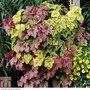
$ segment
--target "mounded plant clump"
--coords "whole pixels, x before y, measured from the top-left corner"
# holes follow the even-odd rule
[[[11,66],[10,67],[23,72],[23,74],[19,80],[17,82],[18,86],[23,87],[50,87],[48,86],[57,87],[69,87],[76,83],[78,81],[80,81],[80,77],[79,77],[81,74],[85,76],[84,78],[89,80],[90,76],[90,60],[89,58],[90,52],[83,50],[83,48],[89,48],[88,43],[89,38],[89,34],[86,30],[79,25],[83,22],[83,17],[81,12],[81,8],[75,6],[69,11],[62,5],[56,5],[45,2],[38,6],[27,6],[26,9],[22,9],[17,12],[14,16],[9,18],[6,20],[4,20],[2,24],[5,30],[8,34],[10,37],[12,44],[11,43],[12,51],[8,52],[5,56],[8,60],[9,61],[7,66]],[[87,71],[83,71],[84,68],[80,68],[87,64],[88,63]],[[83,58],[83,52],[87,55],[89,56],[83,60],[80,59]],[[87,32],[88,33],[88,37],[87,34]]]

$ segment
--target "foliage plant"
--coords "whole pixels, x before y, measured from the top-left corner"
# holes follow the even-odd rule
[[[17,82],[18,86],[21,87],[47,87],[51,86],[56,87],[68,87],[72,86],[81,72],[72,79],[72,75],[74,75],[74,71],[77,69],[75,65],[77,65],[76,63],[74,66],[75,61],[73,60],[77,59],[75,60],[81,59],[81,58],[83,54],[79,50],[81,50],[83,46],[87,46],[89,38],[87,35],[88,32],[84,30],[83,29],[80,25],[83,21],[84,19],[81,12],[81,8],[76,6],[71,9],[70,11],[66,12],[65,10],[66,8],[62,5],[52,4],[45,2],[38,6],[27,6],[26,9],[22,9],[17,12],[14,16],[7,19],[3,21],[2,25],[5,30],[10,37],[12,43],[11,45],[12,51],[8,52],[5,56],[9,61],[10,62],[6,65],[17,70],[18,71],[22,71],[22,75]],[[87,77],[89,78],[89,73],[87,73]],[[86,65],[88,61],[87,60],[85,65]],[[80,64],[78,61],[77,63],[79,63],[78,66]],[[87,59],[86,57],[85,60]],[[80,65],[79,68],[81,67]]]

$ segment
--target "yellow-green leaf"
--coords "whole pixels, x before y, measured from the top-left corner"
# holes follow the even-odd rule
[[[21,53],[17,53],[16,55],[18,59],[21,57]]]
[[[41,50],[36,50],[38,51],[34,54],[37,56],[44,57],[43,51]]]
[[[29,63],[31,60],[32,59],[32,55],[28,54],[24,54],[24,60],[26,64],[30,64]]]
[[[34,67],[41,66],[42,66],[44,59],[44,57],[37,57],[33,60],[34,62]]]
[[[44,67],[48,68],[46,69],[51,69],[53,67],[54,61],[52,57],[46,57],[44,63]]]
[[[16,29],[20,31],[21,29],[21,31],[25,30],[25,25],[23,24],[17,24],[16,27]]]
[[[13,22],[16,23],[21,21],[21,15],[24,10],[25,9],[22,9],[18,11],[13,17]]]
[[[57,10],[51,12],[51,17],[59,17],[60,14],[59,11],[55,11]]]

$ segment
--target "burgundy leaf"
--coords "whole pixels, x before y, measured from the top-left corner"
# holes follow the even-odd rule
[[[8,18],[4,20],[3,19],[2,26],[5,30],[7,33],[9,29],[10,31],[10,28],[14,28],[15,26],[15,25],[13,21],[12,17],[10,17]]]
[[[12,51],[8,52],[5,56],[5,58],[10,59],[13,57],[14,53],[14,51]]]

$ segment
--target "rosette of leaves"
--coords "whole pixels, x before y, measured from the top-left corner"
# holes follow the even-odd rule
[[[10,37],[12,44],[11,46],[13,51],[16,53],[12,55],[10,53],[5,56],[9,59],[9,63],[7,64],[10,64],[11,68],[14,68],[23,72],[23,74],[20,79],[20,80],[17,81],[18,85],[18,86],[25,87],[47,87],[49,86],[49,82],[52,82],[54,77],[55,79],[57,74],[59,78],[59,80],[62,80],[63,78],[64,77],[60,78],[62,74],[66,76],[67,76],[66,79],[67,83],[69,79],[70,83],[69,84],[65,84],[65,81],[59,83],[64,87],[65,86],[70,86],[71,84],[71,82],[69,78],[69,75],[73,69],[72,62],[72,58],[76,52],[76,49],[78,49],[73,47],[77,47],[74,42],[76,29],[79,25],[80,24],[78,23],[83,21],[83,17],[81,13],[81,8],[77,7],[73,7],[70,11],[66,12],[64,12],[65,7],[62,5],[56,5],[45,2],[38,6],[27,6],[26,9],[22,9],[17,12],[14,16],[9,18],[6,20],[4,20],[2,24],[5,29],[7,33]],[[61,12],[63,11],[64,13]]]

